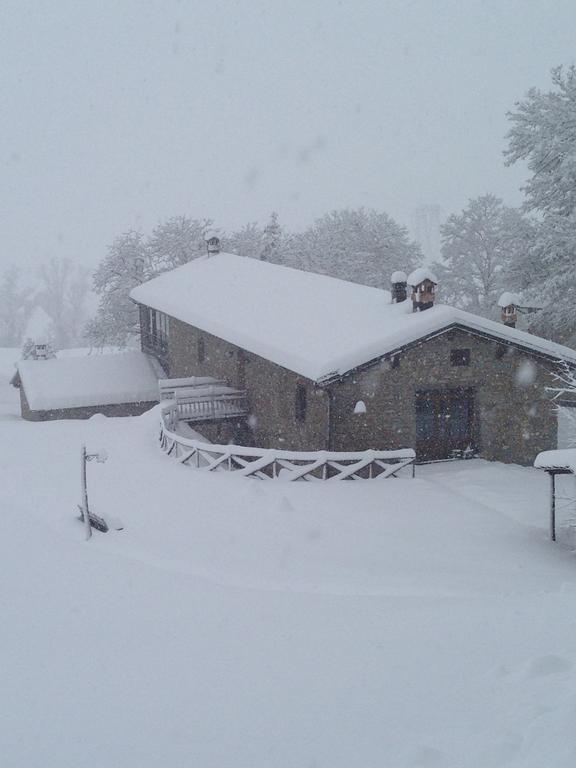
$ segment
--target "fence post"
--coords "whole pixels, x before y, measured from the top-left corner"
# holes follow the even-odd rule
[[[83,443],[81,450],[81,476],[82,498],[83,512],[86,540],[90,539],[92,535],[91,525],[90,524],[88,500],[87,483],[87,454],[86,447]]]

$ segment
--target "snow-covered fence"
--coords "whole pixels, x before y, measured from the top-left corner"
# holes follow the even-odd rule
[[[209,471],[226,470],[243,476],[261,479],[304,480],[342,480],[383,479],[396,476],[403,468],[411,467],[410,473],[414,476],[415,451],[408,449],[392,451],[334,452],[323,451],[309,452],[298,452],[270,449],[264,449],[233,445],[221,445],[206,443],[177,434],[176,430],[179,418],[178,404],[173,403],[162,408],[161,428],[159,440],[163,450],[182,464]]]

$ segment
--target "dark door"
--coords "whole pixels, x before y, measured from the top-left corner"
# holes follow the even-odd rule
[[[417,460],[429,460],[449,458],[457,452],[474,446],[473,409],[473,393],[471,389],[456,388],[452,389],[420,391],[416,393],[416,442]]]

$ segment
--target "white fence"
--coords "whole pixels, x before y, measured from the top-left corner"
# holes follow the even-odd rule
[[[318,481],[380,479],[394,477],[405,468],[414,476],[415,451],[409,449],[393,451],[333,452],[324,451],[308,452],[297,452],[232,445],[219,445],[206,443],[179,435],[176,431],[179,418],[179,409],[177,403],[162,407],[160,445],[165,452],[185,465],[208,471],[230,471],[242,476],[269,479]]]

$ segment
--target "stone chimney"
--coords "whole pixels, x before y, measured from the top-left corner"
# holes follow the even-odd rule
[[[407,278],[407,284],[411,287],[412,291],[411,295],[414,312],[421,311],[431,308],[434,304],[438,281],[432,271],[426,267],[422,267],[413,271]]]
[[[391,299],[392,303],[401,303],[407,299],[407,275],[402,271],[395,271],[391,276]]]
[[[207,252],[209,256],[217,254],[220,252],[220,239],[216,234],[212,233],[208,233],[206,239]]]
[[[501,309],[501,317],[502,323],[508,327],[515,328],[516,326],[518,315],[518,308],[521,304],[521,300],[517,293],[505,292],[500,297],[498,304]]]

